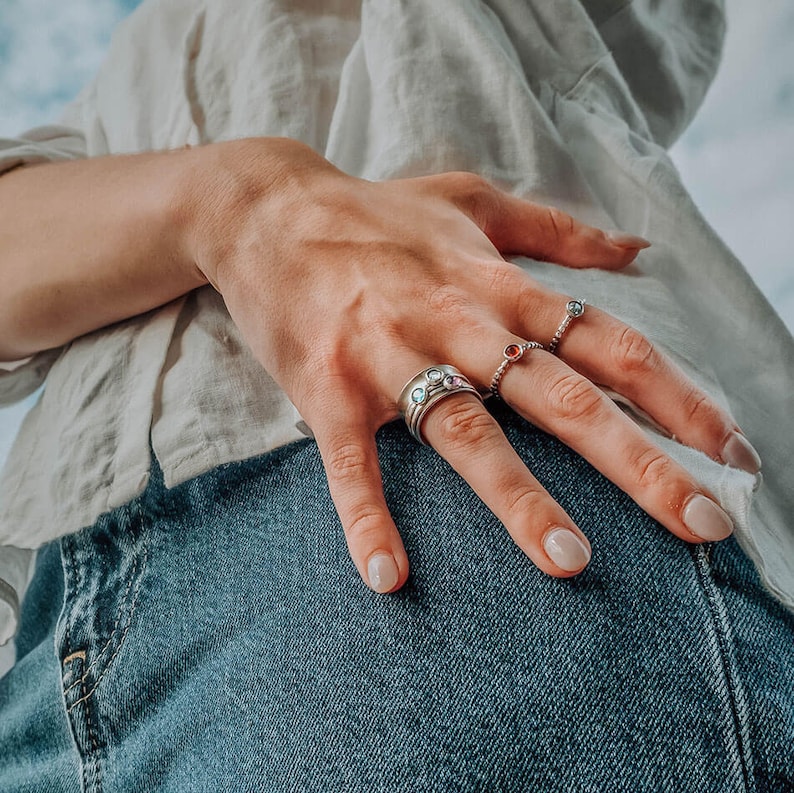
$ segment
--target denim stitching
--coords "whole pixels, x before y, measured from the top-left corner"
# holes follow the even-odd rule
[[[86,734],[90,743],[90,751],[83,753],[78,736],[82,730],[78,728],[73,710],[84,698],[66,707],[69,692],[78,686],[84,688],[90,670],[96,663],[86,669],[82,668],[86,662],[87,656],[85,649],[73,650],[68,618],[64,625],[63,650],[66,654],[62,661],[64,674],[71,674],[75,664],[81,664],[74,673],[78,678],[62,692],[73,735],[76,742],[80,758],[82,788],[88,793],[102,793],[102,783],[99,753],[99,744],[93,722],[94,716],[88,707],[84,707],[80,723]],[[64,542],[61,547],[62,561],[67,579],[65,590],[65,596],[71,588],[72,593],[78,589],[77,566],[73,548]],[[120,617],[119,613],[111,638],[117,627]],[[129,584],[123,598],[126,600],[129,590]],[[105,652],[107,644],[101,652]]]
[[[91,711],[86,705],[83,709],[83,722],[91,744],[91,751],[89,755],[81,759],[83,784],[87,793],[101,793],[102,788],[99,758],[99,749],[97,740],[92,726],[93,716]],[[67,710],[70,715],[74,705]],[[81,676],[81,681],[85,681],[86,675]]]
[[[65,578],[63,607],[61,616],[64,626],[64,635],[61,648],[56,647],[56,651],[61,650],[68,652],[61,665],[74,663],[79,651],[73,651],[70,635],[70,612],[67,606],[69,592],[76,591],[76,578],[75,563],[73,551],[69,547],[69,538],[63,538],[61,542],[61,557]],[[66,674],[72,674],[71,668],[62,672],[62,683]],[[63,691],[64,705],[66,705],[66,693],[71,687]]]
[[[125,590],[121,600],[119,611],[111,633],[106,643],[97,656],[87,668],[83,671],[83,675],[63,691],[64,695],[68,694],[72,689],[86,681],[88,675],[101,660],[116,635],[124,608],[127,602],[132,583],[136,576],[138,571],[139,560],[136,559]],[[65,663],[70,659],[65,659]]]
[[[92,688],[79,699],[74,702],[66,711],[70,713],[78,705],[88,700],[96,691],[100,683],[109,669],[124,644],[128,632],[132,624],[133,618],[137,605],[142,582],[143,575],[148,559],[148,547],[144,538],[143,546],[144,550],[141,567],[141,572],[136,585],[133,595],[132,602],[126,626],[120,638],[117,646],[104,669],[95,682]]]
[[[747,704],[744,689],[734,667],[731,649],[734,643],[727,610],[723,599],[712,579],[711,560],[711,544],[694,546],[693,555],[698,576],[708,604],[711,624],[710,638],[713,644],[712,651],[725,683],[725,694],[730,707],[738,758],[731,762],[733,769],[743,785],[743,791],[753,790],[752,771]]]

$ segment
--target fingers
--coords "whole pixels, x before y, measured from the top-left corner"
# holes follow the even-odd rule
[[[369,423],[349,424],[351,415],[365,415],[353,405],[342,417],[326,413],[321,421],[312,424],[327,476],[330,491],[344,530],[351,557],[365,583],[376,592],[385,593],[397,590],[405,583],[409,570],[408,560],[402,541],[385,502],[373,427]],[[349,404],[349,398],[347,403],[340,399],[339,404]]]
[[[625,492],[648,513],[678,537],[689,542],[716,541],[729,536],[733,529],[730,519],[713,498],[686,470],[652,443],[638,426],[632,421],[592,382],[546,352],[533,350],[530,359],[519,372],[513,368],[503,380],[501,390],[502,397],[522,415],[546,431],[554,435],[580,454]]]
[[[497,423],[475,396],[459,394],[443,400],[433,407],[423,424],[423,436],[433,447],[460,474],[507,529],[514,541],[543,572],[556,577],[569,577],[581,571],[587,564],[591,555],[590,545],[583,533],[533,476],[513,449]]]
[[[457,173],[443,175],[443,185],[452,201],[475,221],[502,255],[520,254],[573,267],[599,267],[605,269],[620,269],[633,261],[639,251],[651,245],[644,238],[617,231],[608,232],[583,224],[561,210],[527,201],[502,192],[474,174]]]
[[[728,413],[699,388],[668,358],[641,333],[594,307],[587,307],[585,314],[570,326],[559,346],[559,355],[573,368],[590,380],[608,387],[625,397],[647,414],[668,433],[682,443],[699,449],[718,461],[755,474],[761,469],[761,460]]]

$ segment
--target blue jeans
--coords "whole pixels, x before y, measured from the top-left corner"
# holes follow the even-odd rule
[[[573,580],[554,580],[535,569],[468,488],[431,449],[416,445],[398,423],[382,429],[379,440],[387,497],[412,561],[412,575],[403,591],[386,597],[366,590],[348,557],[314,442],[300,442],[256,459],[218,469],[168,492],[156,475],[142,498],[100,519],[96,526],[44,548],[24,609],[18,664],[0,683],[0,791],[90,791],[367,791],[632,791],[710,792],[794,790],[794,619],[763,591],[752,566],[734,541],[692,547],[670,535],[571,451],[498,405],[493,408],[523,459],[590,537],[594,554],[589,568]]]

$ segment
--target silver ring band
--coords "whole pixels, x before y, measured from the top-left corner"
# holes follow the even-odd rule
[[[503,351],[504,360],[499,365],[491,380],[490,387],[491,393],[497,398],[501,398],[499,390],[500,383],[508,368],[514,363],[521,359],[526,351],[530,349],[543,349],[543,345],[535,341],[520,343],[512,343],[506,346]]]
[[[571,299],[566,305],[566,314],[556,331],[548,346],[548,351],[555,355],[561,339],[571,322],[584,314],[586,301],[583,299]]]
[[[452,365],[446,364],[438,364],[422,370],[409,380],[402,389],[397,403],[400,411],[412,436],[422,444],[427,445],[421,433],[421,427],[425,417],[432,407],[442,400],[457,393],[474,393],[482,402],[482,397],[465,375]]]

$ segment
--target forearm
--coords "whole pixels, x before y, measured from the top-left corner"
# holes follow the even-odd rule
[[[209,281],[197,264],[202,250],[215,245],[210,236],[224,237],[223,221],[243,193],[248,199],[253,189],[266,194],[277,192],[292,162],[324,161],[299,144],[277,139],[261,139],[254,141],[237,141],[169,152],[106,157],[17,169],[0,177],[0,349],[0,360],[11,360],[62,344],[93,330],[162,305]]]
[[[185,261],[183,235],[185,217],[181,217],[180,184],[184,184],[190,155],[187,151],[102,158],[21,168],[0,177],[0,279],[4,287],[0,296],[0,359],[8,360],[59,345],[92,330],[164,304],[201,284],[200,274]]]

